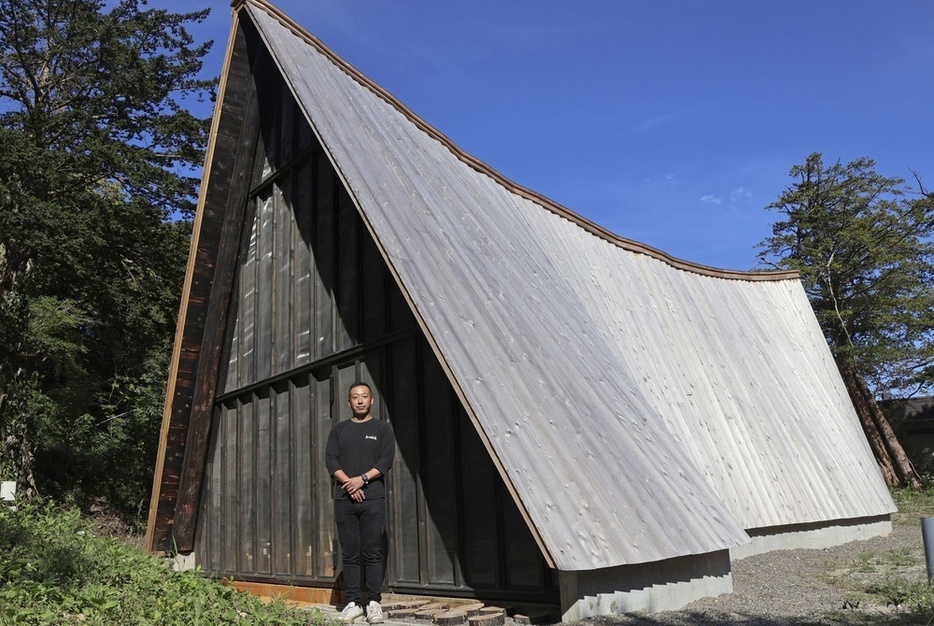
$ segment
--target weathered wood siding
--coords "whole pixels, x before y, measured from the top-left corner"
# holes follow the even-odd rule
[[[743,528],[881,515],[894,510],[796,279],[707,271],[612,236],[557,206],[512,184],[468,156],[266,4],[250,1],[245,6],[356,204],[475,425],[547,557],[558,569],[581,570],[652,561],[732,547],[748,540]]]

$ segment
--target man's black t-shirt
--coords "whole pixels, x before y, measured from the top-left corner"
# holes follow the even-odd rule
[[[385,498],[384,478],[391,467],[395,451],[395,440],[390,425],[386,422],[371,418],[363,422],[355,422],[351,419],[340,422],[332,428],[326,447],[326,468],[331,476],[340,468],[350,477],[356,477],[374,468],[380,470],[380,475],[363,488],[367,499]],[[342,499],[349,496],[335,480],[334,497]]]

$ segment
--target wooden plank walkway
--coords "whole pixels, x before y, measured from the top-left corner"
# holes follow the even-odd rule
[[[467,600],[434,601],[423,599],[416,600],[398,600],[384,601],[382,605],[386,618],[383,624],[390,626],[522,626],[536,624],[552,624],[560,621],[557,607],[538,605],[528,605],[512,606],[504,604],[493,605]],[[317,609],[330,619],[339,622],[342,605],[307,605],[309,610]],[[365,616],[356,620],[355,625],[366,626]]]

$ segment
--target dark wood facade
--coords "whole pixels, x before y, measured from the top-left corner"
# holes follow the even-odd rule
[[[242,21],[233,54],[251,73],[230,77],[223,105],[242,123],[225,137],[227,153],[214,151],[213,172],[229,175],[222,192],[205,196],[220,243],[201,255],[214,257],[198,272],[212,287],[199,304],[202,322],[188,333],[205,333],[196,356],[198,382],[177,410],[192,407],[173,517],[169,490],[163,494],[160,512],[174,523],[173,533],[154,534],[153,548],[192,547],[205,573],[244,580],[324,587],[339,586],[339,550],[332,517],[331,483],[324,467],[324,445],[331,425],[350,416],[345,394],[352,380],[367,380],[376,392],[375,416],[391,422],[398,442],[396,464],[389,476],[386,585],[390,592],[556,600],[557,582],[489,456],[338,175],[249,22]]]

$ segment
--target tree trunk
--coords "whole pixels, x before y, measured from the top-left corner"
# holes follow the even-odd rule
[[[34,460],[33,447],[28,426],[28,415],[24,400],[23,386],[16,384],[22,380],[23,370],[19,369],[7,379],[0,370],[0,379],[5,383],[0,393],[0,472],[4,480],[14,480],[25,489],[22,493],[22,498],[27,499],[38,494],[34,473]],[[8,379],[13,379],[12,385]]]
[[[837,362],[847,390],[887,484],[891,487],[908,487],[918,490],[922,488],[920,478],[896,436],[889,423],[872,396],[864,380],[859,374],[853,364]]]

